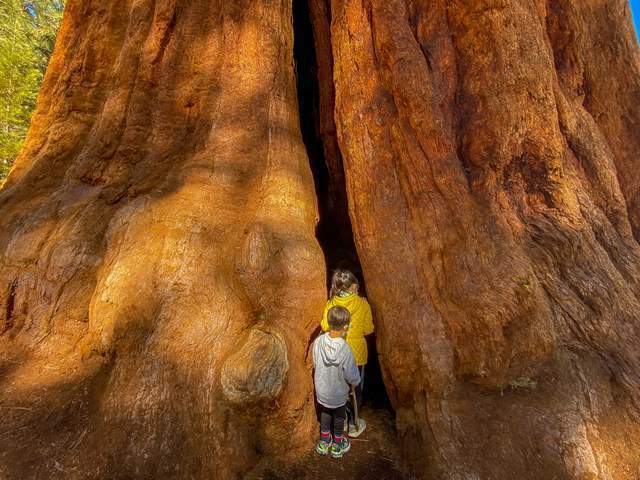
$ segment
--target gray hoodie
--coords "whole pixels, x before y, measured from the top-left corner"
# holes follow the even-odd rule
[[[314,378],[317,399],[320,404],[328,408],[338,408],[346,403],[349,395],[349,385],[357,385],[360,381],[360,375],[351,349],[343,338],[331,338],[329,331],[316,339],[313,345],[313,360],[315,369]]]

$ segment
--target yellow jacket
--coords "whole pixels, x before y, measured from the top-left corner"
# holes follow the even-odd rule
[[[353,352],[357,366],[366,365],[368,358],[368,353],[367,344],[364,336],[373,333],[374,329],[372,318],[371,308],[366,299],[356,294],[352,294],[346,297],[334,296],[327,303],[324,310],[321,322],[321,327],[323,331],[328,331],[329,327],[327,319],[328,310],[334,306],[341,306],[347,308],[351,315],[351,320],[346,340]]]

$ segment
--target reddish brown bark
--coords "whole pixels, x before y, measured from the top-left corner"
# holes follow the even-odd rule
[[[332,39],[338,135],[344,160],[354,232],[371,299],[377,312],[381,359],[396,408],[399,433],[418,473],[426,478],[633,478],[638,468],[640,360],[636,346],[640,340],[638,321],[640,250],[631,230],[637,228],[638,138],[639,58],[626,1],[553,2],[505,1],[332,1]]]
[[[312,175],[300,135],[293,70],[293,34],[290,2],[74,1],[69,1],[54,57],[49,68],[27,144],[0,195],[2,263],[1,273],[2,423],[0,477],[17,478],[235,478],[264,451],[276,455],[309,441],[314,423],[311,379],[305,360],[307,345],[325,298],[325,277],[322,254],[314,235],[317,214]]]
[[[0,379],[1,385],[0,476],[45,478],[64,473],[65,478],[237,478],[259,457],[309,448],[314,424],[310,372],[305,363],[306,350],[324,300],[324,264],[314,233],[317,211],[313,180],[300,134],[294,75],[291,2],[140,0],[70,0],[25,148],[0,195]],[[319,134],[330,177],[328,211],[336,215],[348,194],[350,219],[376,321],[381,364],[409,469],[420,478],[466,479],[634,479],[639,468],[640,343],[640,247],[639,138],[640,59],[625,0],[309,0],[319,87]],[[349,228],[345,218],[335,218],[337,236]]]

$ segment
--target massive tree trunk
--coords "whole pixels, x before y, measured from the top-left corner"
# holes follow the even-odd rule
[[[453,479],[525,478],[634,479],[639,469],[640,344],[640,250],[632,231],[639,235],[640,61],[626,0],[537,0],[468,1],[336,0],[331,2],[331,30],[336,97],[335,112],[339,142],[344,159],[352,221],[369,293],[376,309],[383,369],[397,412],[398,433],[418,473]]]
[[[314,424],[312,385],[304,355],[325,299],[325,275],[322,253],[314,235],[317,215],[313,179],[300,134],[293,64],[293,34],[290,1],[115,1],[71,0],[68,4],[55,53],[47,74],[27,143],[1,194],[2,295],[3,417],[11,427],[0,436],[2,478],[50,478],[65,471],[69,478],[233,478],[265,450],[275,455],[309,439]]]
[[[294,68],[291,1],[70,0],[25,147],[0,195],[0,338],[3,428],[0,432],[0,474],[10,479],[65,474],[67,478],[235,478],[258,457],[309,447],[314,424],[311,378],[305,354],[324,299],[325,265],[314,233],[317,205],[312,175],[300,132]],[[406,452],[407,468],[423,479],[635,479],[640,468],[640,259],[640,59],[626,0],[299,0],[313,24],[318,87],[316,135],[328,176],[322,214],[336,216],[335,235],[348,243],[351,225],[376,320],[381,365],[397,418],[398,438]],[[352,225],[341,215],[346,197]]]

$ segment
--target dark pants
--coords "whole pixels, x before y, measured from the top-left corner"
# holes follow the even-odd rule
[[[320,426],[321,432],[333,432],[334,437],[341,437],[343,434],[346,415],[346,405],[336,408],[329,408],[319,404],[320,416]]]
[[[360,373],[361,381],[355,388],[356,399],[358,411],[358,415],[360,415],[360,408],[362,404],[362,394],[364,382],[364,375],[365,365],[359,365],[358,369]],[[347,419],[351,425],[355,425],[355,412],[353,404],[353,397],[350,393],[349,400],[346,407],[347,409]]]

